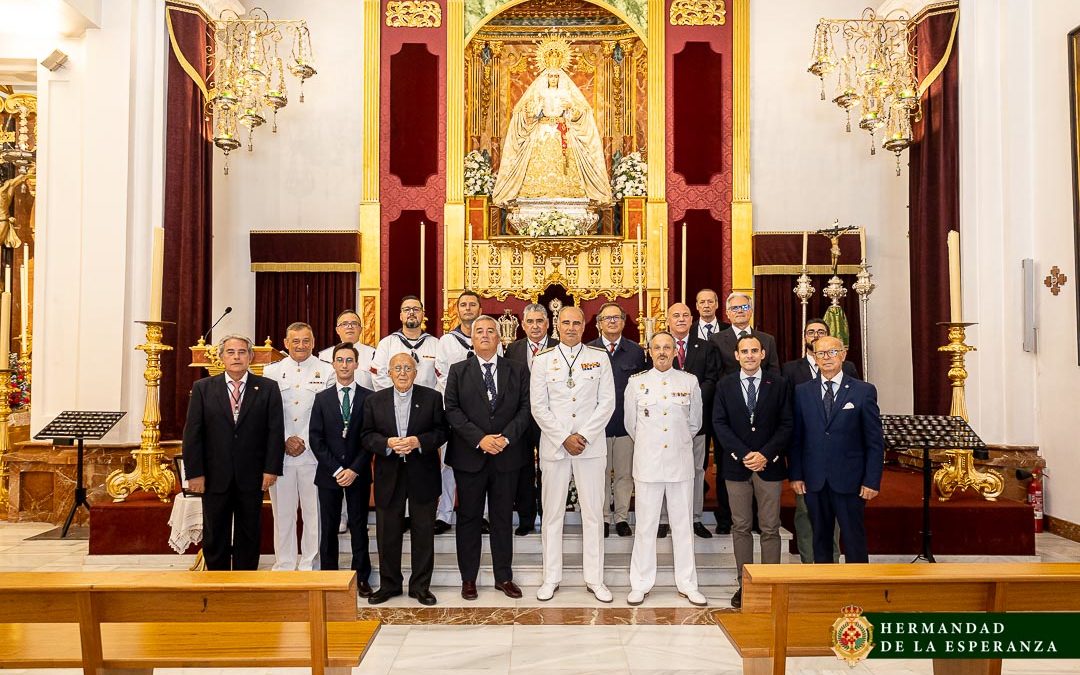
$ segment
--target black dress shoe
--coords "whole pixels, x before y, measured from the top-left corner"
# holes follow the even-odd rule
[[[515,534],[518,536],[525,536],[531,533],[536,532],[534,526],[528,525],[521,525],[515,529]]]
[[[632,536],[633,533],[631,528],[626,521],[621,521],[616,524],[616,532],[618,536],[623,537],[627,537]]]
[[[442,520],[438,519],[435,522],[433,531],[435,535],[439,535],[448,532],[452,526],[448,523]]]
[[[478,596],[476,585],[474,581],[463,581],[461,589],[461,597],[466,600],[476,600]]]
[[[409,597],[416,599],[421,604],[427,606],[434,606],[437,602],[436,598],[428,589],[417,591],[409,591]]]
[[[483,517],[481,527],[481,534],[490,534],[490,525],[489,520]]]
[[[737,609],[741,609],[741,588],[736,591],[736,592],[732,597],[730,603],[733,608]]]
[[[713,536],[711,532],[699,521],[693,524],[693,531],[696,536],[707,539]]]
[[[605,522],[604,525],[604,535],[603,533],[604,538],[608,538],[610,535],[610,524]]]
[[[667,537],[670,531],[670,528],[668,524],[659,524],[657,531],[657,538],[663,538]]]
[[[731,534],[731,524],[718,524],[714,530],[716,534],[721,535],[726,535]]]
[[[370,585],[367,581],[359,581],[357,588],[357,593],[359,597],[363,598],[367,598],[372,597],[373,591]]]
[[[496,590],[503,592],[508,597],[514,599],[518,599],[522,598],[522,592],[518,586],[511,580],[508,580],[504,582],[496,582],[494,586]]]
[[[368,599],[368,604],[375,605],[383,603],[394,597],[403,595],[401,590],[390,590],[381,588],[372,593]]]

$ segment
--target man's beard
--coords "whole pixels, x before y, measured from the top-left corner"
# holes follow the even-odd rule
[[[405,323],[405,327],[410,328],[418,328],[420,325],[420,320],[411,316],[410,318],[406,319]]]

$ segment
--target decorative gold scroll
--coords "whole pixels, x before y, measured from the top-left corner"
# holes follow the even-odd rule
[[[723,0],[674,0],[670,6],[669,15],[670,25],[679,25],[696,26],[707,25],[724,25],[726,21],[726,8]]]
[[[439,28],[442,23],[442,14],[440,5],[436,1],[426,0],[390,0],[386,6],[386,25],[390,27]]]

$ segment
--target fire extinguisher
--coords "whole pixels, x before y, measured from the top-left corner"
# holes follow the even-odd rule
[[[1044,522],[1044,504],[1043,475],[1041,469],[1037,468],[1031,472],[1031,479],[1028,486],[1027,497],[1027,502],[1033,507],[1034,523],[1034,529],[1035,533],[1039,533],[1043,532]]]

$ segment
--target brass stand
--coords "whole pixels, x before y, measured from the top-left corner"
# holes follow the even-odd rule
[[[163,328],[168,322],[140,321],[146,328],[146,343],[135,348],[146,353],[147,365],[143,375],[147,386],[140,447],[131,453],[137,464],[132,472],[126,473],[119,469],[111,473],[106,480],[106,492],[116,502],[123,501],[137,489],[153,491],[162,502],[169,502],[176,485],[176,478],[160,447],[160,423],[159,388],[161,376],[161,352],[174,349],[162,343]]]
[[[0,515],[6,514],[9,504],[8,478],[9,471],[5,455],[11,451],[8,421],[11,410],[9,400],[10,381],[13,373],[11,369],[4,368],[0,370]]]
[[[939,493],[939,501],[948,501],[956,490],[973,488],[989,501],[994,501],[1004,491],[1004,479],[1000,472],[992,469],[983,472],[975,469],[973,451],[969,449],[951,449],[944,451],[948,459],[934,474],[934,482]],[[938,324],[947,327],[948,344],[937,349],[950,354],[950,365],[947,375],[952,387],[950,416],[958,416],[968,421],[965,393],[965,382],[968,375],[965,365],[966,352],[976,351],[976,347],[965,344],[966,328],[974,323],[942,322]]]

